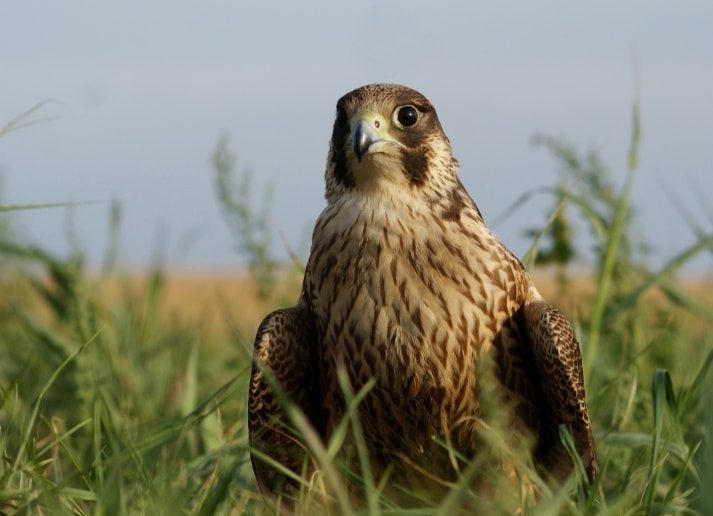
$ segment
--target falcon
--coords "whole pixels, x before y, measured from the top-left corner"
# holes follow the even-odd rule
[[[371,465],[377,476],[395,464],[446,478],[454,472],[453,460],[438,461],[435,457],[444,455],[444,440],[463,457],[475,457],[483,444],[479,435],[485,416],[482,405],[483,381],[495,379],[498,404],[508,413],[507,428],[531,437],[532,461],[551,478],[562,481],[573,472],[573,460],[560,439],[560,426],[568,428],[590,481],[595,477],[598,468],[586,401],[579,345],[564,315],[544,300],[521,263],[492,233],[458,177],[458,164],[432,104],[421,93],[400,85],[372,84],[353,90],[338,100],[325,173],[327,205],[317,220],[298,304],[272,313],[265,318],[257,331],[249,396],[249,429],[253,468],[262,493],[278,493],[286,487],[285,467],[299,475],[305,471],[307,447],[284,410],[286,400],[300,408],[318,436],[327,441],[348,410],[339,376],[346,376],[355,391],[367,387],[357,411]]]

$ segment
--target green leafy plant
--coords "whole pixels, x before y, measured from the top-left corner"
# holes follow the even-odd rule
[[[251,203],[252,187],[252,174],[246,170],[240,176],[236,177],[235,165],[236,157],[229,149],[227,135],[222,135],[213,153],[212,162],[215,174],[215,186],[217,197],[227,223],[237,243],[239,251],[246,257],[251,276],[256,279],[258,286],[258,295],[263,299],[267,299],[274,289],[277,279],[277,263],[271,252],[272,233],[269,221],[272,193],[270,189],[265,192],[261,209],[257,212]]]

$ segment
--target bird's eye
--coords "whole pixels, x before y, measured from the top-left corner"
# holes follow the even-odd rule
[[[338,109],[336,114],[335,123],[335,127],[343,130],[347,128],[348,122],[348,118],[346,112],[342,109]]]
[[[401,128],[406,128],[414,126],[419,120],[420,116],[420,112],[412,105],[399,106],[394,113],[394,121],[397,126]]]

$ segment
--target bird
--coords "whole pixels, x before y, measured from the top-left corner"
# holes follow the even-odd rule
[[[508,427],[533,439],[529,450],[534,464],[550,478],[563,482],[574,470],[574,460],[560,440],[561,427],[568,428],[590,483],[597,476],[598,464],[586,402],[580,346],[566,317],[540,295],[524,266],[491,231],[458,176],[459,166],[433,105],[424,95],[404,85],[368,84],[345,94],[337,102],[325,173],[326,206],[316,221],[297,305],[275,311],[265,317],[257,331],[249,391],[248,422],[253,467],[260,490],[267,495],[282,491],[289,482],[285,469],[301,475],[309,458],[309,447],[284,408],[287,401],[301,410],[314,433],[326,443],[348,410],[340,374],[355,391],[366,389],[357,411],[370,463],[378,476],[394,464],[414,466],[408,477],[436,469],[434,457],[447,441],[464,457],[476,457],[483,445],[479,434],[486,416],[483,406],[484,381],[495,378],[498,405],[508,409]]]

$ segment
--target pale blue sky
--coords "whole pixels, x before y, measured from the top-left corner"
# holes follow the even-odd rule
[[[323,173],[335,102],[345,92],[368,82],[399,82],[420,90],[433,101],[460,162],[462,180],[490,222],[527,189],[555,184],[555,164],[545,151],[529,144],[538,131],[564,137],[583,148],[596,147],[620,179],[624,175],[630,135],[634,77],[638,69],[644,135],[633,200],[658,261],[671,256],[695,239],[666,195],[674,192],[710,232],[713,224],[706,214],[713,205],[713,3],[648,1],[564,2],[362,2],[90,2],[5,2],[0,9],[0,127],[41,100],[52,99],[35,117],[58,116],[62,118],[0,137],[0,168],[4,177],[5,204],[119,199],[124,207],[122,261],[137,266],[148,263],[160,232],[165,234],[167,261],[177,266],[227,266],[240,263],[214,197],[209,157],[221,131],[228,132],[240,165],[255,171],[258,203],[264,184],[274,185],[274,219],[293,246],[300,246],[323,205]],[[66,248],[64,209],[18,213],[17,226],[29,241],[62,253]],[[74,222],[93,263],[100,263],[107,241],[108,203],[75,208]],[[529,245],[521,230],[543,221],[551,201],[542,195],[493,229],[520,256]],[[710,270],[710,254],[698,263]]]

